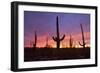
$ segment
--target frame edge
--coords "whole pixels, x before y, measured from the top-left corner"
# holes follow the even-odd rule
[[[17,17],[18,19],[17,15],[18,13],[17,9],[18,11],[18,6],[16,2],[11,2],[11,71],[17,71],[18,69],[18,46],[17,48],[18,44],[18,40],[17,42],[18,38],[18,34],[16,34],[18,30],[18,25],[17,27],[18,23],[17,25],[18,22]]]
[[[96,12],[95,19],[95,29],[96,27],[95,32],[95,38],[96,36],[95,41],[95,45],[96,43],[95,50],[96,48],[95,54],[96,52],[95,59],[95,64],[87,65],[83,65],[69,66],[65,66],[51,67],[36,68],[29,68],[25,69],[27,68],[19,69],[18,68],[18,32],[17,34],[18,30],[18,5],[28,5],[29,4],[30,5],[34,3],[35,3],[35,5],[41,4],[39,5],[42,6],[52,6],[53,4],[53,6],[57,5],[57,7],[64,7],[68,6],[64,4],[55,4],[43,3],[39,3],[31,2],[33,3],[29,2],[25,2],[16,1],[12,2],[11,3],[11,71],[17,72],[21,71],[25,71],[40,70],[44,70],[59,69],[71,68],[75,68],[90,67],[94,67],[98,66],[97,63],[97,45],[98,47],[97,43],[98,45],[97,40],[98,39],[97,35],[98,31],[97,33],[97,10],[98,12],[97,6],[89,6],[75,5],[67,5],[69,6],[67,7],[76,6],[74,8],[78,7],[79,8],[86,8],[95,9],[95,14]]]

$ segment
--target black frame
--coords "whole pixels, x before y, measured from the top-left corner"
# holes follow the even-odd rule
[[[54,69],[58,69],[71,68],[75,68],[79,67],[77,68],[86,67],[92,67],[97,66],[97,7],[95,6],[88,6],[76,5],[72,5],[58,4],[53,4],[43,3],[39,3],[25,2],[18,2],[14,1],[16,2],[11,2],[11,70],[14,71],[24,71],[39,70],[43,70]],[[58,67],[54,66],[52,67],[48,67],[34,68],[27,68],[19,69],[18,66],[18,5],[29,5],[44,6],[58,7],[62,7],[77,8],[81,8],[90,9],[94,9],[95,11],[95,45],[96,43],[95,48],[95,64],[84,65],[80,65],[68,66],[56,66]]]

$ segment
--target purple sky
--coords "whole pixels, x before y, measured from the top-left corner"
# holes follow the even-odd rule
[[[60,28],[59,26],[60,35],[62,36],[63,34],[70,35],[68,34],[76,35],[80,33],[81,33],[80,26],[80,22],[83,26],[84,32],[90,32],[90,15],[88,14],[70,13],[63,13],[47,12],[42,12],[28,11],[24,11],[24,37],[25,35],[24,40],[24,44],[25,46],[29,46],[30,41],[34,40],[34,31],[38,31],[37,32],[38,37],[48,36],[49,39],[52,39],[52,36],[56,36],[56,18],[58,15],[59,22],[59,24]],[[87,39],[90,40],[90,37]],[[81,40],[81,37],[80,38]]]

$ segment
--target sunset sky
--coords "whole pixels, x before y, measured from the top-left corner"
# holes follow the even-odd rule
[[[77,42],[81,42],[82,44],[82,40],[81,31],[80,24],[84,25],[83,26],[84,33],[85,37],[86,46],[90,46],[90,14],[69,13],[60,13],[56,12],[58,13],[52,12],[44,12],[24,11],[24,47],[32,47],[32,43],[30,42],[34,41],[34,31],[38,32],[37,33],[37,47],[45,47],[46,43],[46,39],[48,36],[48,44],[53,47],[56,47],[56,42],[52,39],[53,35],[55,38],[56,34],[56,18],[58,15],[59,25],[60,36],[61,38],[63,34],[65,34],[65,38],[64,39],[61,43],[60,46],[63,47],[69,47],[69,38],[71,33],[74,43],[75,47],[80,47],[79,43]]]

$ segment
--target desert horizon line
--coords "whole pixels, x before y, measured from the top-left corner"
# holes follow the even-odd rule
[[[38,36],[38,39],[37,39],[37,47],[45,47],[46,44],[46,39],[48,37],[48,44],[51,45],[53,47],[57,46],[55,45],[56,43],[52,40],[52,36],[51,37],[50,36],[48,37],[48,35],[38,36],[38,34],[37,35]],[[78,41],[81,41],[83,39],[81,38],[81,33],[78,34],[72,35],[73,40],[76,43],[76,46],[82,47],[81,46],[79,46]],[[68,47],[69,46],[69,37],[70,37],[68,34],[65,34],[66,36],[65,39],[62,41],[60,46],[64,46],[64,47],[67,46]],[[90,32],[86,32],[84,34],[85,35],[85,39],[87,44],[86,46],[90,46],[90,39],[89,38],[90,38]],[[30,44],[30,41],[34,41],[34,35],[33,38],[29,40],[29,42],[28,42],[26,44],[24,43],[24,45],[25,47],[32,47],[32,44]],[[27,44],[27,45],[26,45]]]

